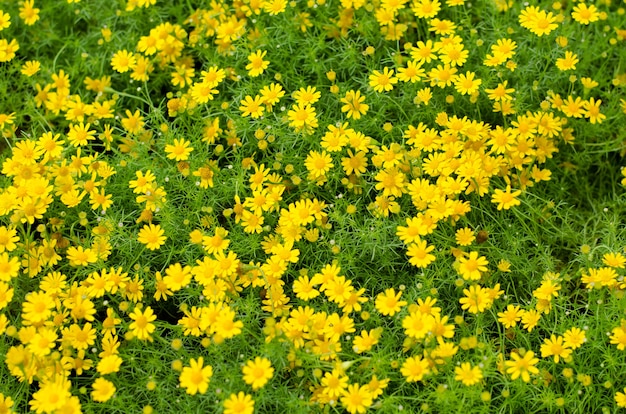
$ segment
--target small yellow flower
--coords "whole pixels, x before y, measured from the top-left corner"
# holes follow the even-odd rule
[[[103,378],[97,378],[92,385],[93,389],[91,393],[92,399],[97,402],[105,402],[109,400],[113,395],[115,393],[116,389],[113,383]]]
[[[249,116],[254,119],[260,118],[263,114],[265,110],[264,102],[261,96],[257,95],[253,98],[248,95],[244,99],[240,101],[240,105],[239,110],[242,111],[242,116],[245,117]]]
[[[172,159],[176,161],[184,161],[188,159],[190,154],[195,149],[190,146],[190,142],[184,139],[174,139],[174,143],[165,146],[165,150],[168,159]]]
[[[156,316],[151,308],[148,305],[143,312],[139,307],[136,307],[129,316],[133,321],[129,326],[130,332],[132,332],[135,337],[140,340],[147,340],[152,341],[151,334],[155,331],[155,326],[152,322],[156,320]]]
[[[229,398],[224,401],[224,414],[252,414],[254,411],[254,401],[251,395],[246,394],[241,391],[237,394],[231,394]]]
[[[487,264],[489,263],[484,256],[478,256],[478,252],[473,251],[466,257],[459,257],[459,267],[458,271],[461,276],[466,280],[480,280],[482,273],[487,272]]]
[[[385,67],[382,73],[375,69],[369,77],[369,85],[377,92],[384,92],[389,91],[393,89],[393,85],[397,83],[398,79],[394,75],[394,70],[390,70],[389,68]]]
[[[618,407],[625,408],[626,408],[626,388],[624,388],[623,392],[618,392],[616,393],[614,398],[618,406]]]
[[[357,120],[361,118],[361,116],[366,114],[370,106],[364,103],[365,97],[361,95],[360,91],[349,90],[346,94],[340,101],[344,104],[341,109],[342,112],[347,112],[347,117]]]
[[[504,191],[500,189],[495,189],[491,201],[494,203],[498,204],[497,209],[500,210],[504,209],[507,210],[514,206],[520,205],[522,203],[516,198],[521,194],[521,190],[511,191],[510,185],[507,185],[506,190]]]
[[[564,57],[556,59],[556,65],[559,70],[563,71],[574,70],[576,69],[576,65],[579,61],[578,56],[570,51],[566,51]]]
[[[269,359],[260,357],[257,356],[254,360],[250,360],[243,366],[243,380],[248,384],[252,386],[253,390],[261,389],[273,376],[274,370]]]
[[[407,382],[414,382],[421,381],[425,375],[430,374],[430,365],[427,359],[423,359],[419,356],[407,358],[402,365],[401,370],[402,375],[405,377]]]
[[[522,356],[516,352],[512,352],[511,356],[511,360],[505,361],[506,371],[511,377],[514,380],[521,377],[524,382],[530,382],[530,375],[539,373],[539,369],[535,367],[539,360],[534,357],[534,351],[528,351]]]
[[[469,362],[465,362],[455,368],[455,380],[462,382],[465,386],[470,386],[480,382],[483,377],[482,371],[479,366],[472,366]]]
[[[392,316],[401,310],[403,306],[407,305],[407,302],[400,299],[402,292],[396,293],[394,289],[388,289],[376,296],[375,306],[378,311],[383,315],[388,316]]]
[[[23,20],[26,25],[30,26],[39,20],[39,15],[40,9],[34,7],[34,0],[25,0],[22,5],[19,9],[19,17]]]
[[[179,378],[180,385],[184,388],[188,394],[193,395],[198,393],[203,394],[207,391],[210,378],[212,377],[213,373],[211,365],[203,366],[204,361],[202,356],[197,359],[190,359],[190,366],[183,368]]]
[[[162,229],[160,225],[148,224],[143,227],[139,232],[138,237],[138,241],[145,245],[150,250],[156,250],[160,248],[165,242],[167,238],[164,234],[164,230]]]
[[[120,73],[124,73],[129,71],[134,67],[136,63],[136,59],[133,53],[126,50],[121,50],[114,54],[111,61],[111,65],[114,70]]]
[[[0,10],[0,31],[1,31],[7,28],[11,25],[11,21],[10,20],[11,18],[9,14],[4,12],[5,11]]]
[[[41,66],[40,62],[36,60],[32,60],[26,62],[22,65],[21,72],[24,76],[30,77],[36,74],[40,70]]]
[[[267,51],[258,50],[248,56],[249,64],[245,67],[248,72],[249,76],[256,77],[262,74],[264,70],[268,68],[270,61],[262,59],[267,55]]]

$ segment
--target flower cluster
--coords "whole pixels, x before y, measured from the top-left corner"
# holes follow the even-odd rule
[[[354,0],[165,2],[129,0],[119,9],[94,0],[58,2],[24,0],[0,9],[0,90],[7,91],[0,102],[0,328],[3,378],[16,378],[0,392],[0,412],[70,413],[133,410],[147,414],[183,407],[200,410],[208,397],[229,414],[323,410],[363,413],[368,410],[441,412],[475,410],[583,411],[588,405],[626,407],[626,389],[609,394],[590,387],[599,381],[607,389],[626,384],[618,368],[626,362],[626,320],[623,316],[625,241],[618,222],[622,209],[604,180],[618,175],[611,158],[620,151],[626,100],[617,98],[626,84],[622,64],[626,22],[624,8],[609,1],[538,4],[497,0],[472,4],[463,0]]]

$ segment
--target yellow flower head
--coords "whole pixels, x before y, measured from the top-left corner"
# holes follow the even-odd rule
[[[254,360],[250,360],[243,366],[243,380],[255,390],[262,388],[273,376],[274,370],[269,359],[260,357],[257,356]]]

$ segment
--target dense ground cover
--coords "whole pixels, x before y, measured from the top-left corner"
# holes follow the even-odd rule
[[[623,154],[626,149],[626,3],[617,1],[541,2],[439,0],[310,0],[170,1],[29,0],[0,2],[0,151],[0,412],[77,413],[221,412],[225,413],[348,412],[617,412],[626,406],[626,306]]]

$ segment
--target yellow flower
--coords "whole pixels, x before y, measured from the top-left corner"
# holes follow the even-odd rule
[[[466,257],[464,256],[459,258],[459,267],[458,271],[461,276],[466,280],[480,280],[482,273],[487,272],[487,264],[489,263],[483,255],[479,257],[477,252],[473,251]]]
[[[425,375],[430,374],[430,365],[427,359],[423,359],[419,356],[407,358],[402,365],[401,370],[402,375],[405,377],[407,382],[412,382],[421,381]]]
[[[414,14],[417,18],[428,19],[435,17],[441,9],[441,3],[437,0],[415,0],[412,5],[412,10]]]
[[[32,399],[29,403],[31,410],[37,413],[50,412],[56,412],[61,410],[71,398],[73,398],[70,392],[71,382],[62,375],[56,375],[54,380],[47,380],[39,384],[39,390],[33,393]],[[10,413],[14,411],[9,411]]]
[[[393,288],[385,290],[383,293],[381,293],[376,297],[375,304],[376,309],[383,315],[388,316],[392,316],[399,312],[407,303],[406,301],[401,301],[400,299],[402,292],[396,293]]]
[[[469,51],[463,47],[461,43],[458,44],[450,44],[446,46],[441,49],[440,59],[444,64],[448,64],[452,66],[462,66],[466,61],[469,55]]]
[[[479,86],[483,83],[481,79],[475,79],[475,73],[468,71],[464,74],[461,74],[456,77],[454,82],[456,90],[460,93],[464,95],[471,95],[478,91]]]
[[[421,104],[428,105],[430,101],[432,98],[432,93],[431,88],[427,87],[421,89],[417,92],[416,99],[417,103]]]
[[[332,159],[330,155],[324,151],[320,152],[315,151],[311,151],[308,155],[305,160],[305,165],[311,176],[315,179],[324,177],[333,166]]]
[[[600,106],[602,102],[601,100],[595,100],[593,97],[588,100],[584,102],[584,116],[589,119],[589,122],[593,124],[597,123],[601,123],[607,117],[600,112]]]
[[[383,169],[378,172],[374,178],[378,181],[375,187],[378,190],[382,190],[382,195],[387,196],[401,197],[403,193],[402,189],[405,185],[405,174],[401,172],[398,168],[393,167],[391,168]]]
[[[521,322],[523,326],[528,332],[532,331],[539,321],[541,317],[541,313],[534,309],[530,310],[522,310],[522,318]]]
[[[310,280],[308,276],[304,275],[299,278],[293,282],[293,291],[299,299],[307,301],[316,297],[321,293],[316,289],[315,289],[314,285]]]
[[[244,382],[252,386],[253,390],[257,390],[263,387],[273,376],[274,370],[269,359],[263,358],[257,356],[254,360],[249,360],[242,369]]]
[[[253,234],[259,234],[263,232],[264,216],[260,213],[255,213],[248,210],[243,210],[241,220],[241,224],[244,228],[244,232]]]
[[[626,408],[626,388],[624,388],[623,392],[618,392],[616,393],[614,398],[618,406],[618,407],[625,408]]]
[[[497,313],[498,321],[502,323],[507,329],[516,326],[517,322],[521,320],[522,316],[522,313],[519,306],[509,304],[505,311]]]
[[[216,95],[220,92],[216,89],[214,89],[215,85],[213,83],[205,82],[197,82],[192,85],[190,89],[191,95],[194,101],[199,104],[203,104],[209,101],[214,99],[214,95]]]
[[[512,352],[511,356],[512,360],[505,361],[506,372],[512,376],[510,377],[514,380],[521,377],[524,382],[530,382],[530,374],[536,374],[540,372],[535,366],[539,360],[534,357],[534,351],[526,351],[522,358],[517,352]]]
[[[212,328],[215,332],[214,340],[218,342],[224,339],[231,338],[241,333],[241,330],[243,326],[243,321],[234,321],[235,313],[230,307],[226,306],[220,310],[213,327]]]
[[[409,262],[410,264],[419,268],[425,268],[437,258],[433,254],[429,253],[434,250],[434,245],[428,245],[425,240],[417,240],[416,242],[408,245],[406,254],[409,258]]]
[[[514,206],[520,205],[522,203],[516,198],[521,194],[521,190],[511,192],[511,186],[507,184],[506,190],[495,189],[491,201],[494,203],[498,204],[497,209],[500,210],[504,209],[507,210]]]
[[[321,385],[323,388],[323,392],[330,398],[336,399],[345,393],[345,390],[348,384],[348,377],[344,374],[342,370],[336,369],[331,372],[326,372],[323,377],[321,381]]]
[[[9,43],[6,39],[0,39],[0,62],[6,62],[10,61],[14,58],[17,51],[20,47],[16,39],[12,39]]]
[[[377,92],[384,92],[389,91],[393,89],[393,85],[397,83],[398,79],[394,75],[394,71],[389,69],[390,68],[385,67],[382,73],[375,69],[369,77],[369,85]]]
[[[439,45],[433,43],[432,40],[427,40],[426,43],[419,41],[415,47],[411,49],[411,58],[416,60],[422,63],[429,63],[434,60],[437,60],[437,53],[439,49]]]
[[[375,329],[371,329],[370,331],[362,330],[360,335],[356,336],[353,341],[353,350],[358,354],[369,351],[372,347],[378,343],[380,335],[381,335],[383,328],[377,328]]]
[[[371,392],[368,385],[351,384],[349,385],[341,398],[341,402],[344,408],[351,414],[360,413],[365,413],[368,407],[372,405],[373,401]]]
[[[562,336],[555,336],[553,333],[550,338],[545,338],[544,342],[541,346],[541,355],[543,358],[553,356],[555,364],[559,362],[560,358],[566,358],[570,356],[572,352],[572,348],[571,350],[564,341]]]
[[[263,98],[257,94],[253,99],[249,94],[244,99],[240,101],[240,105],[239,110],[242,111],[242,116],[245,117],[250,116],[254,119],[261,117],[265,109],[263,105]]]
[[[428,72],[428,77],[431,86],[437,86],[443,88],[451,85],[455,82],[456,78],[457,68],[446,64],[447,65],[439,65]]]
[[[551,301],[554,296],[554,298],[558,297],[558,291],[562,288],[557,282],[547,279],[542,281],[541,286],[534,291],[532,295],[540,299]]]
[[[71,145],[77,147],[87,145],[89,140],[94,140],[95,138],[96,131],[90,129],[91,123],[84,124],[81,122],[78,124],[74,124],[70,125],[68,135],[67,133],[67,138]]]
[[[9,256],[7,252],[0,253],[0,281],[9,282],[14,278],[19,275],[20,266],[20,262],[18,257],[13,257]]]
[[[152,63],[148,59],[141,55],[137,55],[135,64],[132,67],[132,72],[130,75],[131,79],[142,82],[147,82],[149,79],[149,74],[153,72],[154,68]]]
[[[433,327],[435,320],[432,315],[416,311],[411,310],[411,313],[402,320],[402,325],[405,330],[405,335],[411,338],[418,339],[423,339],[430,332]]]
[[[121,121],[123,128],[131,134],[137,134],[143,130],[144,123],[144,119],[141,115],[139,110],[136,110],[133,114],[128,108],[125,112],[126,114],[126,118],[122,118]]]
[[[276,15],[285,11],[288,4],[288,0],[267,0],[262,2],[264,11],[268,13],[272,16]]]
[[[361,95],[360,91],[349,90],[343,98],[341,98],[341,102],[344,104],[341,109],[342,112],[347,112],[347,117],[357,120],[361,118],[361,116],[366,114],[370,106],[364,103],[365,97]]]
[[[116,389],[113,383],[103,378],[97,378],[92,385],[93,389],[91,393],[92,399],[97,402],[105,402],[109,400],[113,395],[115,393]]]
[[[600,19],[600,14],[597,9],[595,5],[588,6],[584,3],[581,2],[573,8],[571,15],[574,20],[581,24],[587,25]]]
[[[203,394],[207,392],[209,381],[213,374],[211,365],[203,366],[204,361],[202,356],[197,359],[190,358],[190,367],[184,367],[179,377],[180,385],[185,389],[188,394],[193,395],[197,393]]]
[[[267,55],[267,51],[258,50],[248,56],[249,64],[245,67],[248,72],[249,76],[254,77],[261,75],[264,71],[268,67],[270,62],[262,59]]]
[[[179,290],[187,286],[191,281],[192,277],[191,272],[191,268],[188,266],[183,267],[180,263],[177,262],[170,265],[165,271],[166,275],[163,280],[167,287],[169,289],[174,292]]]
[[[182,139],[174,139],[174,144],[169,144],[165,146],[165,150],[168,159],[173,159],[176,161],[184,161],[188,159],[190,154],[195,149],[190,146],[190,142],[186,140],[181,138]]]
[[[492,89],[485,89],[486,94],[487,92],[489,100],[500,101],[510,101],[512,98],[511,93],[515,92],[515,88],[507,88],[508,81],[506,80],[503,82],[498,84],[496,88]]]
[[[165,242],[167,238],[164,234],[164,230],[162,229],[160,225],[149,224],[144,226],[139,232],[138,237],[138,241],[146,246],[150,250],[158,250]]]
[[[479,285],[473,285],[468,288],[463,290],[465,297],[463,297],[458,301],[462,304],[462,309],[467,310],[471,313],[478,313],[482,312],[491,306],[492,302],[490,295],[489,290],[484,288]]]
[[[482,371],[479,366],[472,367],[470,363],[464,362],[460,366],[455,367],[455,380],[462,382],[465,386],[470,386],[480,382],[483,377]]]
[[[126,50],[120,50],[114,54],[111,61],[111,65],[114,70],[120,73],[124,73],[132,69],[135,65],[137,61],[133,53]]]
[[[40,62],[36,60],[32,60],[26,62],[22,65],[21,72],[24,76],[30,77],[36,74],[40,70],[41,66]]]
[[[414,83],[418,81],[423,77],[425,73],[421,62],[417,60],[412,60],[408,62],[406,67],[400,68],[398,70],[397,79],[398,79],[404,82],[409,82]]]
[[[67,249],[67,258],[71,266],[86,266],[90,263],[95,263],[98,259],[97,255],[95,251],[89,248],[85,249],[81,246],[76,247],[72,246]]]
[[[303,105],[312,105],[318,101],[321,96],[321,92],[317,91],[316,87],[307,86],[306,88],[301,88],[292,95],[298,104]]]
[[[94,190],[90,194],[90,202],[92,210],[99,210],[106,211],[113,203],[112,194],[106,194],[104,188]]]
[[[519,20],[521,25],[536,35],[539,36],[547,35],[559,26],[555,23],[558,19],[550,12],[547,13],[535,6],[528,6],[520,13]]]
[[[13,412],[12,408],[14,404],[13,400],[10,396],[6,396],[1,393],[0,394],[0,412],[6,413],[8,414]]]
[[[564,57],[556,59],[556,65],[559,70],[563,71],[574,70],[576,69],[576,65],[579,61],[578,56],[570,51],[566,51]]]
[[[10,285],[4,282],[0,282],[0,310],[1,310],[7,307],[10,302],[12,301],[14,294],[14,289],[10,287]],[[3,323],[0,323],[0,328],[2,324]],[[4,329],[0,329],[0,331],[2,330]]]
[[[471,244],[475,239],[474,233],[472,229],[468,227],[463,227],[465,228],[458,229],[455,234],[455,239],[458,245],[463,246],[467,246]]]
[[[11,18],[9,14],[4,12],[5,11],[0,10],[0,31],[1,31],[9,27],[11,24],[10,18]]]
[[[583,86],[586,90],[590,90],[598,86],[600,84],[599,83],[591,78],[587,77],[581,77],[580,80]]]
[[[134,321],[129,326],[130,331],[135,335],[135,337],[141,340],[147,340],[152,341],[151,334],[155,331],[155,326],[152,322],[156,320],[156,316],[151,308],[148,305],[143,312],[137,306],[129,316]]]
[[[612,329],[610,339],[610,343],[616,345],[618,350],[626,350],[626,321],[622,319],[620,326]]]
[[[0,130],[4,129],[5,125],[10,125],[14,123],[15,116],[15,112],[8,114],[0,114]]]
[[[39,15],[40,9],[34,7],[34,0],[24,0],[22,5],[19,9],[19,16],[24,22],[28,26],[32,25],[39,20]]]
[[[298,131],[305,128],[315,128],[318,126],[318,122],[316,118],[316,113],[314,107],[308,104],[301,104],[297,103],[288,111],[287,116],[290,121],[289,126],[294,127]]]
[[[602,262],[607,266],[624,269],[626,262],[626,258],[619,252],[615,253],[611,252],[603,255]],[[0,252],[2,248],[1,236],[0,237]],[[0,226],[0,234],[2,234],[2,229]]]
[[[429,31],[432,31],[439,35],[449,35],[454,33],[456,26],[454,22],[444,19],[434,18],[430,20],[430,24]]]
[[[97,365],[96,370],[102,375],[118,372],[121,365],[123,361],[118,355],[108,355],[103,358],[99,361]]]
[[[136,171],[136,175],[137,179],[129,181],[129,188],[133,189],[133,193],[140,194],[144,193],[152,188],[152,184],[156,178],[150,170],[146,170],[145,174],[141,171]]]
[[[40,328],[37,332],[31,339],[28,344],[28,350],[38,357],[44,357],[49,354],[55,347],[58,336],[55,331],[49,328]]]
[[[237,394],[231,394],[224,402],[224,414],[253,414],[254,410],[254,401],[251,395],[246,394],[241,391]]]

